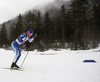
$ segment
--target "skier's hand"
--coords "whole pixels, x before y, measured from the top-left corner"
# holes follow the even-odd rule
[[[34,37],[35,37],[36,39],[37,35],[36,33]]]
[[[37,36],[36,32],[34,37],[33,35],[33,38],[36,38]]]

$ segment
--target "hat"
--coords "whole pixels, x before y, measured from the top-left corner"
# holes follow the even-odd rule
[[[31,29],[29,29],[28,32],[33,34],[33,30]]]
[[[33,36],[33,30],[31,29],[29,29],[26,34],[27,34],[31,33]]]

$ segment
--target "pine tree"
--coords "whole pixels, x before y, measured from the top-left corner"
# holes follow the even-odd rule
[[[100,4],[96,5],[94,5],[93,9],[94,17],[95,25],[94,32],[95,36],[95,40],[99,43],[100,41],[99,36],[100,38]]]
[[[36,23],[35,27],[37,28],[34,29],[35,31],[38,35],[38,37],[37,37],[35,45],[37,45],[38,50],[43,50],[43,46],[41,42],[43,37],[42,33],[43,34],[42,24],[42,20],[41,13],[38,11],[36,18]]]
[[[5,27],[5,22],[2,26],[2,27],[0,31],[0,47],[4,47],[8,45],[9,44],[9,40],[7,38],[7,31]]]
[[[35,16],[30,10],[25,16],[24,19],[24,23],[25,31],[29,30],[30,29],[35,29],[36,28],[35,25],[36,25],[35,20],[36,17]]]
[[[87,30],[86,25],[87,17],[86,19],[87,12],[88,8],[87,10],[88,6],[87,8],[88,2],[87,0],[73,0],[72,4],[70,5],[71,9],[70,8],[71,18],[72,19],[71,22],[72,20],[71,24],[71,28],[75,29],[74,30],[74,45],[73,49],[77,50],[78,48],[83,49],[85,49],[85,42],[84,44],[85,38],[85,31]]]
[[[61,10],[62,14],[61,12],[62,16],[61,21],[61,26],[62,38],[63,44],[65,41],[65,34],[66,22],[67,18],[66,20],[66,9],[64,5],[61,6]]]
[[[45,43],[47,48],[51,48],[49,47],[53,45],[49,44],[52,43],[54,39],[53,40],[54,36],[54,28],[53,23],[48,12],[46,12],[44,16],[43,27],[43,35],[44,43]]]
[[[66,19],[66,23],[65,34],[65,38],[68,44],[69,42],[69,45],[71,41],[72,43],[73,39],[74,32],[73,28],[71,28],[72,19],[71,18],[71,14],[69,10],[69,8],[67,8]]]
[[[21,14],[20,13],[17,19],[16,27],[12,29],[11,34],[11,41],[12,41],[19,37],[20,34],[24,32],[23,25],[23,18]]]
[[[35,28],[36,26],[36,32],[39,36],[38,35],[39,39],[41,34],[42,34],[42,20],[41,13],[38,11],[36,19],[36,23]]]

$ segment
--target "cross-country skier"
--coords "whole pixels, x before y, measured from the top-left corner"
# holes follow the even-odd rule
[[[16,40],[11,43],[11,46],[15,54],[15,56],[12,63],[11,68],[13,69],[17,69],[21,67],[17,66],[17,64],[16,64],[19,59],[21,55],[21,52],[20,45],[27,41],[27,40],[31,43],[34,39],[34,37],[30,38],[33,34],[33,30],[31,29],[29,29],[26,33],[22,33]]]

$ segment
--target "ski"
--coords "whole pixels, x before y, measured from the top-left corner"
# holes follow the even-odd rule
[[[11,68],[7,67],[9,68],[4,67],[1,69],[7,69],[12,71],[15,70],[20,71],[24,71],[22,68],[16,69]]]

